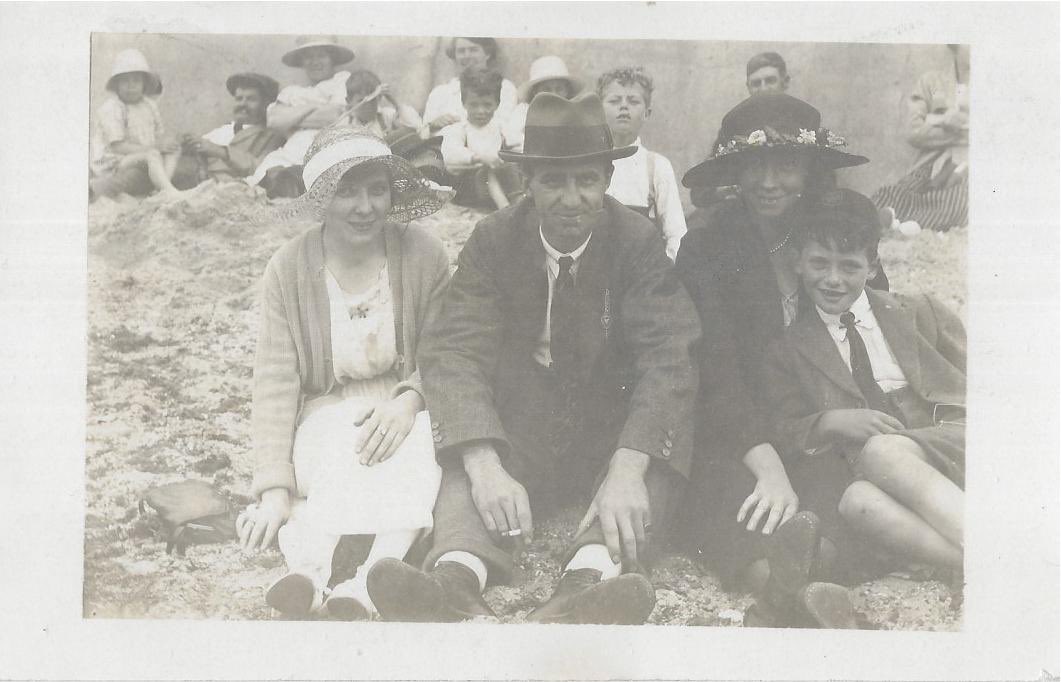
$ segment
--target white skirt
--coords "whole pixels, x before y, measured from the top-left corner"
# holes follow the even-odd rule
[[[433,525],[432,512],[441,481],[441,470],[436,461],[429,416],[425,410],[417,413],[412,429],[394,454],[386,461],[369,466],[361,465],[353,447],[360,428],[354,425],[354,417],[362,406],[375,401],[359,396],[344,397],[330,395],[319,398],[306,406],[303,419],[297,428],[293,450],[293,462],[300,495],[306,497],[308,521],[323,531],[337,535],[354,534],[374,534],[407,529],[430,529]]]

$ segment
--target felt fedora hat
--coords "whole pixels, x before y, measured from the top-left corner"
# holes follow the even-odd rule
[[[146,59],[139,50],[130,48],[120,52],[115,59],[110,76],[105,87],[111,91],[115,91],[115,79],[120,75],[127,73],[141,73],[144,77],[144,95],[159,95],[162,91],[161,80],[150,68]]]
[[[781,148],[802,150],[815,155],[827,168],[834,169],[864,164],[869,161],[866,157],[841,151],[840,147],[847,146],[844,138],[821,126],[821,113],[808,103],[783,93],[765,93],[748,98],[729,111],[722,120],[718,146],[711,157],[688,171],[681,182],[687,187],[737,185],[742,157],[764,150]]]
[[[279,83],[271,77],[256,73],[250,72],[244,72],[232,75],[226,81],[226,87],[230,94],[235,95],[236,88],[241,87],[257,88],[261,92],[264,103],[270,103],[276,100],[279,90]]]
[[[518,96],[521,101],[527,101],[535,86],[547,80],[563,80],[569,83],[573,95],[578,94],[584,88],[581,80],[571,76],[565,63],[559,56],[547,55],[533,61],[529,70],[529,80],[518,87]]]
[[[304,35],[296,38],[295,43],[296,47],[283,55],[282,61],[285,65],[297,68],[301,66],[301,62],[304,52],[310,48],[319,47],[325,48],[331,53],[333,64],[338,65],[344,64],[354,59],[355,53],[351,50],[338,44],[336,36],[308,36]]]
[[[426,139],[422,138],[417,130],[409,126],[399,126],[387,134],[385,140],[394,154],[405,157],[423,148],[428,147],[437,149],[441,147],[442,136],[434,136]]]
[[[607,125],[601,101],[598,95],[592,92],[584,93],[570,100],[551,93],[544,92],[536,95],[529,106],[524,134],[524,152],[501,150],[498,155],[502,160],[515,162],[538,161],[567,162],[579,162],[595,160],[613,160],[628,157],[636,153],[638,147],[632,146],[613,148],[613,138]]]

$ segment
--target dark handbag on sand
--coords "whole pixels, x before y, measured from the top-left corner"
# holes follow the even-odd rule
[[[148,506],[157,513],[162,525],[163,534],[167,544],[166,551],[170,554],[175,548],[178,555],[183,555],[187,545],[223,542],[236,538],[235,521],[238,510],[220,493],[205,481],[190,479],[152,488],[147,491],[139,503],[139,512],[144,515]]]

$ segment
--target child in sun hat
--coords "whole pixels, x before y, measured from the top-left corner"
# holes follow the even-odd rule
[[[499,150],[509,148],[502,129],[502,124],[494,115],[500,103],[503,79],[498,72],[487,69],[473,69],[460,76],[462,101],[467,113],[467,119],[451,124],[442,130],[442,154],[447,170],[455,176],[456,202],[475,206],[486,205],[504,209],[522,191],[522,180],[516,167],[502,162],[498,155]]]
[[[641,67],[620,67],[602,74],[598,80],[597,93],[601,97],[616,148],[634,144],[638,150],[633,156],[614,162],[614,172],[607,193],[625,205],[651,218],[660,229],[666,243],[667,256],[675,260],[681,240],[687,229],[677,183],[671,164],[664,156],[646,149],[641,142],[640,130],[650,115],[654,85],[651,76]]]
[[[179,195],[171,180],[181,154],[179,144],[166,140],[161,115],[155,99],[162,91],[162,81],[150,68],[144,55],[137,49],[125,49],[116,57],[106,88],[111,94],[98,111],[91,143],[91,186],[93,193],[111,196],[122,193],[145,195],[156,189],[167,195]]]
[[[538,92],[550,92],[569,100],[583,90],[583,84],[581,80],[570,75],[567,66],[559,56],[547,55],[535,59],[529,69],[529,80],[521,85],[517,90],[520,101],[504,125],[505,140],[513,151],[522,151],[527,114],[530,102]]]

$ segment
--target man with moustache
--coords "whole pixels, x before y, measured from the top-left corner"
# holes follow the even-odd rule
[[[283,145],[285,137],[266,127],[266,107],[277,98],[279,85],[273,78],[255,73],[239,73],[227,78],[226,87],[235,100],[232,121],[212,130],[198,139],[187,134],[182,141],[184,148],[198,156],[203,176],[222,182],[241,180],[255,170],[265,155]]]
[[[655,592],[643,573],[646,560],[661,537],[690,469],[693,407],[699,377],[690,353],[700,337],[700,322],[688,296],[676,278],[657,228],[646,218],[605,195],[612,173],[612,161],[635,153],[634,146],[615,148],[599,96],[590,92],[569,100],[551,93],[539,93],[529,106],[523,152],[500,151],[503,160],[519,163],[528,180],[528,196],[480,221],[462,251],[436,321],[426,329],[418,359],[443,478],[436,506],[433,545],[420,569],[396,560],[379,562],[368,575],[368,590],[385,620],[453,621],[494,616],[481,594],[487,584],[508,582],[514,569],[512,552],[531,540],[537,513],[578,502],[586,512],[560,564],[564,571],[549,600],[528,614],[528,622],[638,624],[646,621],[655,604]]]

